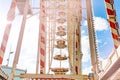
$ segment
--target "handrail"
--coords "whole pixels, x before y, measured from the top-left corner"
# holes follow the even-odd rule
[[[106,61],[107,63],[106,62],[105,66],[99,74],[100,79],[101,78],[105,78],[106,79],[110,77],[112,75],[113,75],[114,72],[118,69],[119,65],[118,63],[117,66],[113,71],[113,68],[115,65],[116,67],[116,63],[119,62],[120,58],[120,56],[119,49],[120,51],[119,47],[116,51],[116,48],[110,55],[107,59]],[[108,73],[110,72],[113,72],[109,74]],[[112,71],[111,71],[111,70],[112,70]]]
[[[6,79],[8,79],[8,75],[0,68],[0,76],[1,76]]]

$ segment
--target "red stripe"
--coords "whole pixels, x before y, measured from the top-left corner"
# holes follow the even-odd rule
[[[43,4],[42,6],[42,12],[46,13],[45,12],[45,8]]]
[[[78,48],[78,43],[76,41],[76,48]]]
[[[116,29],[115,23],[114,23],[110,21],[109,20],[110,26],[111,28]]]
[[[75,69],[77,75],[78,73],[78,67],[76,65]]]
[[[118,36],[112,33],[112,35],[113,39],[118,40]],[[118,45],[114,44],[115,49],[119,48],[118,47]]]
[[[79,32],[77,28],[76,33],[76,35],[79,36]]]
[[[107,8],[107,14],[110,15],[115,15],[115,11]]]
[[[11,28],[12,24],[10,23],[6,25],[5,33],[9,32]]]
[[[41,31],[42,29],[45,33],[45,28],[44,24],[41,24]]]
[[[113,39],[118,40],[118,36],[117,35],[112,33],[112,35]]]
[[[44,45],[45,43],[45,39],[42,35],[41,37],[41,41]]]
[[[12,24],[10,22],[9,24],[7,24],[6,28],[7,26],[10,31]]]
[[[45,56],[45,50],[41,48],[40,49],[40,53],[44,56]]]
[[[12,1],[11,8],[15,8],[16,6],[16,2],[14,1],[13,3]]]
[[[2,40],[1,49],[0,50],[4,53],[6,48],[6,45],[8,40],[9,34],[11,28],[11,24],[7,24],[6,28],[4,33],[3,40]],[[1,62],[2,60],[0,60],[0,65],[2,62]],[[4,44],[4,40],[6,43]],[[4,57],[4,54],[3,54]],[[8,34],[8,35],[7,34]],[[4,44],[4,45],[3,45]]]
[[[2,64],[3,59],[0,55],[0,64]]]
[[[2,43],[1,48],[1,50],[4,54],[5,50],[5,47]]]
[[[117,49],[119,47],[116,45],[114,45],[115,49]]]
[[[105,0],[105,2],[112,4],[114,3],[114,0]]]
[[[7,43],[8,40],[8,35],[6,33],[3,38]]]
[[[106,0],[104,1],[110,3],[110,0]]]
[[[40,66],[45,67],[45,65],[44,61],[40,60]]]
[[[9,21],[13,21],[13,20],[15,17],[15,10],[16,4],[17,3],[13,2],[12,1],[11,6],[8,12],[7,17],[8,22]]]
[[[78,58],[76,58],[76,61],[78,61]]]

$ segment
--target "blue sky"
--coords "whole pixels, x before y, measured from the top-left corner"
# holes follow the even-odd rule
[[[102,43],[99,43],[98,46],[98,52],[100,52],[100,57],[105,58],[108,56],[113,49],[114,48],[113,44],[113,40],[111,35],[110,26],[109,26],[107,30],[100,31],[96,31],[98,40],[101,39],[102,39]],[[107,17],[104,3],[104,0],[98,0],[100,1],[96,0],[93,0],[94,15],[94,16],[101,17],[105,19],[108,19],[105,17]],[[120,16],[119,11],[120,13],[120,7],[118,3],[119,0],[114,0],[115,5],[114,6],[116,10],[118,23],[120,24]],[[103,43],[104,41],[105,43],[106,44]]]
[[[104,0],[92,0],[93,4],[92,2],[93,8],[94,24],[96,33],[97,49],[99,55],[99,59],[101,60],[105,60],[108,56],[113,50],[114,49],[113,40],[111,34],[111,32],[110,27],[107,21],[107,17],[106,13]],[[120,13],[119,15],[120,11],[120,5],[118,4],[118,0],[113,0],[115,1],[115,5],[117,16],[118,22],[120,25]],[[83,71],[83,72],[87,71],[86,72],[90,69],[88,69],[90,64],[90,62],[86,60],[86,58],[88,59],[85,55],[85,62],[83,59],[83,67],[85,71]],[[86,26],[88,25],[84,25],[84,24],[83,22],[83,28],[82,26],[83,33],[82,35],[84,39],[85,36],[87,38],[83,40],[87,40],[88,35],[87,31],[88,33]],[[85,54],[84,53],[88,53],[87,55],[89,55],[89,53],[90,52],[87,52],[83,51],[87,49],[85,49],[81,52],[83,52],[83,55]],[[87,48],[86,46],[85,48]],[[84,56],[83,57],[84,60]],[[86,44],[87,46],[87,43]]]
[[[114,47],[113,45],[113,41],[110,30],[109,24],[107,22],[105,7],[104,0],[92,0],[94,16],[94,21],[96,33],[97,43],[97,48],[99,55],[100,59],[106,59],[107,57],[112,51]],[[34,68],[33,70],[35,70],[35,61],[34,59],[36,56],[36,54],[34,54],[35,56],[32,56],[32,53],[36,53],[37,51],[37,43],[34,42],[37,40],[37,35],[36,35],[38,31],[38,27],[35,28],[34,26],[38,26],[37,24],[35,25],[30,24],[32,25],[31,26],[27,25],[30,27],[26,27],[23,43],[22,49],[21,53],[27,53],[25,54],[21,54],[21,56],[26,56],[19,59],[22,59],[19,62],[18,67],[30,70],[31,70],[33,66]],[[86,21],[84,20],[82,24],[83,24],[82,29],[82,42],[83,46],[82,50],[83,54],[83,63],[84,73],[89,70],[90,70],[90,63],[89,46],[87,28]],[[18,21],[18,19],[21,19],[21,17],[17,15],[15,19],[17,21],[14,21],[12,29],[10,35],[11,33],[10,39],[7,46],[6,51],[4,62],[3,64],[5,65],[6,63],[6,59],[8,58],[8,54],[10,51],[11,46],[12,44],[12,48],[11,50],[15,51],[15,49],[19,32],[20,24]],[[0,23],[1,27],[0,28],[0,42],[1,44],[3,34],[6,22],[6,17],[8,9],[9,9],[10,3],[8,0],[1,0],[0,3],[0,18],[3,20]],[[117,0],[116,0],[115,5],[116,3],[117,14],[119,14],[120,12],[120,8],[117,3],[119,1]],[[39,19],[35,16],[30,19],[28,19],[28,22],[31,23],[33,23],[32,19],[35,20]],[[26,58],[30,59],[32,60],[23,62]],[[32,63],[27,65],[29,66],[21,66],[24,65],[27,63]],[[33,50],[33,47],[29,48],[29,46],[33,46],[35,47]],[[120,20],[120,16],[118,16],[118,20]],[[12,53],[11,58],[13,58],[13,54]],[[14,37],[14,43],[12,40]],[[11,63],[12,62],[13,59],[11,59]],[[10,64],[10,65],[11,66],[13,64]],[[25,44],[28,43],[27,45]],[[31,72],[33,71],[28,71]],[[28,40],[29,38],[29,42]],[[119,22],[120,24],[120,21]]]
[[[98,51],[100,54],[99,55],[103,58],[105,58],[109,55],[113,48],[113,43],[111,34],[110,29],[110,28],[109,26],[107,30],[97,31],[96,32],[97,39],[103,41],[99,43],[98,44]],[[100,17],[106,19],[108,19],[105,17],[107,17],[106,13],[104,0],[98,0],[100,1],[96,0],[93,0],[93,4],[94,16]],[[98,26],[101,27],[103,26]]]
[[[97,44],[97,49],[100,59],[106,59],[110,53],[110,54],[112,51],[113,50],[113,41],[112,41],[112,36],[111,36],[110,28],[106,18],[105,4],[104,4],[104,0],[99,0],[99,3],[98,3],[98,0],[92,0],[93,3],[92,4],[93,6],[94,27],[95,27],[95,32],[96,32],[96,41],[97,43],[96,44]],[[83,67],[86,70],[82,72],[87,72],[89,70],[90,67],[89,67],[89,65],[92,65],[90,64],[90,57],[89,57],[90,56],[90,52],[88,48],[90,46],[86,44],[89,44],[89,43],[87,43],[88,42],[88,31],[87,31],[88,29],[87,29],[86,21],[83,21],[83,23],[82,22],[83,26],[82,26],[82,31],[83,33],[82,33],[82,38],[85,38],[85,39],[83,39],[84,42],[86,40],[86,42],[85,43],[83,42],[82,43],[84,43],[83,45],[83,48],[85,47],[85,49],[82,50],[83,53]],[[86,47],[84,45],[87,45]],[[84,56],[85,55],[85,56]],[[86,57],[87,56],[87,57]]]

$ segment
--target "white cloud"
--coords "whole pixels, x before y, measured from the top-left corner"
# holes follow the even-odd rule
[[[94,17],[94,26],[96,31],[98,31],[107,30],[109,25],[106,19],[105,19],[101,17]],[[83,23],[83,26],[87,26],[87,21],[86,19]]]
[[[83,23],[83,26],[87,26],[87,21],[86,19]]]
[[[99,38],[98,40],[97,38],[96,43],[102,43],[102,42]]]
[[[90,65],[89,67],[83,68],[82,73],[84,74],[88,74],[92,72],[92,70],[90,69],[92,69]]]
[[[82,36],[82,43],[81,41],[82,45],[82,51],[83,55],[82,60],[84,62],[88,62],[90,60],[89,49],[89,41],[88,36]]]
[[[82,39],[82,43],[81,41],[82,45],[82,51],[83,55],[82,59],[83,63],[86,62],[90,61],[89,47],[89,41],[88,36],[84,36],[83,34]],[[105,18],[98,17],[94,17],[94,23],[95,29],[96,31],[100,31],[107,30],[109,25],[108,24],[107,20],[103,19]],[[84,21],[83,24],[83,26],[87,26],[87,21]],[[97,44],[100,43],[102,43],[102,40],[97,40]],[[85,69],[83,66],[83,74],[86,70],[87,71],[87,69]],[[108,43],[106,42],[103,44],[105,45]],[[90,70],[91,69],[88,70],[89,72]],[[84,34],[84,31],[83,32]]]
[[[23,42],[21,50],[20,58],[18,66],[20,68],[27,68],[28,72],[31,73],[35,72],[36,64],[37,53],[38,39],[38,32],[39,22],[36,16],[32,16],[34,17],[29,18],[26,23],[25,34],[24,32]]]
[[[30,72],[35,72],[36,63],[37,47],[38,33],[38,29],[39,25],[38,20],[36,16],[35,16],[33,17],[32,17],[27,20],[26,27],[25,27],[23,39],[22,44],[21,51],[18,64],[17,63],[17,68],[22,69],[27,69],[28,71],[28,72],[32,73]],[[15,52],[16,52],[16,47],[18,39],[18,37],[21,25],[21,20],[23,19],[19,19],[22,17],[16,17],[16,20],[14,20],[11,30],[10,37],[9,35],[9,40],[7,45],[5,55],[3,56],[5,56],[3,61],[3,65],[6,65],[7,61],[6,61],[8,57],[10,50],[11,47],[13,52],[14,50],[14,54],[11,54],[10,59],[9,66],[12,66],[12,64]]]
[[[94,22],[95,30],[99,31],[106,30],[107,30],[109,25],[106,19],[105,19],[101,17],[94,17]]]
[[[85,30],[82,30],[81,33],[84,34],[85,32]]]

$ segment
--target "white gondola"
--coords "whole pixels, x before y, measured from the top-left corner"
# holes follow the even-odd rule
[[[61,36],[65,36],[66,34],[66,32],[64,31],[60,31],[56,33],[56,35]]]
[[[65,5],[60,5],[56,8],[60,10],[64,10],[66,8]]]
[[[58,40],[57,43],[56,48],[62,49],[67,47],[67,45],[65,45],[65,41],[63,40]]]
[[[51,68],[51,72],[52,71],[56,74],[66,74],[64,73],[68,72],[68,68]]]
[[[67,59],[66,55],[62,56],[63,55],[57,55],[53,58],[56,60],[67,60]]]
[[[57,14],[61,17],[65,17],[66,13],[64,12],[60,12]]]
[[[57,18],[57,22],[62,24],[66,22],[66,19],[62,18],[58,19]]]
[[[60,31],[62,31],[66,29],[62,26],[59,26],[56,28]]]

